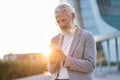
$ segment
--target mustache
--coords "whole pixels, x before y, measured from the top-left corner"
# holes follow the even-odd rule
[[[59,28],[66,28],[68,26],[62,26]]]

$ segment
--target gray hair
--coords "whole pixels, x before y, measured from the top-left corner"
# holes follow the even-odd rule
[[[67,11],[68,14],[75,13],[74,9],[70,4],[66,3],[60,3],[55,9],[55,15],[60,12],[63,11]]]

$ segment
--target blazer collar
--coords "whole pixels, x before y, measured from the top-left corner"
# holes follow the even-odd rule
[[[70,48],[69,55],[70,56],[74,55],[73,54],[73,52],[75,48],[78,43],[78,42],[80,39],[80,37],[82,29],[78,26],[75,27],[77,27],[74,35],[72,43]]]

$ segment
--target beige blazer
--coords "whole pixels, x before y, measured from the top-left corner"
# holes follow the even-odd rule
[[[92,80],[92,75],[91,75],[94,69],[95,69],[96,51],[96,46],[94,38],[92,34],[91,33],[91,32],[84,30],[78,27],[77,27],[73,40],[72,44],[71,45],[70,52],[69,50],[69,54],[70,55],[66,56],[66,58],[65,62],[63,66],[67,68],[70,79],[71,80]],[[59,68],[59,64],[58,63],[52,64],[48,63],[48,71],[53,74],[56,74],[57,76]],[[62,38],[61,40],[61,36],[60,34],[56,36],[51,40],[51,43],[56,45],[57,46],[62,46],[60,45]]]

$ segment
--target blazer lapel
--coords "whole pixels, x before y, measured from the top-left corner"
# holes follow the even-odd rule
[[[78,28],[78,25],[76,31],[77,32],[75,32],[73,40],[70,48],[69,55],[70,56],[74,55],[73,54],[74,49],[78,43],[78,42],[80,39],[81,30],[82,29]]]
[[[62,48],[63,40],[63,35],[59,35],[57,46],[57,48],[61,49]]]

